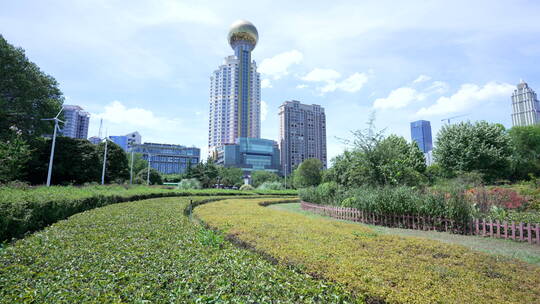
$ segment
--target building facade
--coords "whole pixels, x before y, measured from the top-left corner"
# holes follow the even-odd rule
[[[266,139],[241,137],[237,139],[235,144],[228,144],[217,147],[215,153],[216,163],[225,167],[233,167],[242,169],[247,177],[249,175],[254,171],[269,171],[278,174],[280,173],[280,155],[278,145],[275,141]]]
[[[433,149],[432,138],[431,126],[429,121],[424,120],[415,121],[410,123],[411,133],[411,137],[412,141],[416,142],[423,153],[427,153]]]
[[[536,93],[522,80],[517,86],[512,95],[512,122],[513,126],[526,126],[540,123],[540,102],[538,101]]]
[[[136,132],[132,132],[125,135],[127,139],[127,149],[129,150],[131,146],[136,145],[140,145],[142,142],[142,138],[138,131],[134,131]]]
[[[326,169],[327,165],[326,119],[324,109],[319,105],[311,105],[303,104],[295,100],[284,102],[279,109],[280,124],[279,143],[279,148],[281,152],[281,157],[282,173],[288,175],[301,163],[306,159],[311,158],[318,158]]]
[[[89,122],[90,114],[82,109],[80,106],[74,105],[63,105],[63,114],[65,121],[61,134],[68,137],[75,138],[87,139],[88,135]]]
[[[247,21],[237,21],[231,27],[227,40],[234,51],[234,56],[226,57],[224,63],[215,70],[210,78],[209,123],[208,148],[211,155],[217,147],[227,144],[235,144],[238,137],[260,138],[260,75],[257,71],[256,62],[251,60],[251,52],[255,47],[258,40],[257,28]]]
[[[109,139],[116,144],[121,147],[124,151],[128,151],[128,137],[126,136],[109,136]]]
[[[200,149],[195,147],[188,147],[180,145],[153,143],[145,143],[143,144],[133,144],[131,148],[133,152],[142,154],[143,159],[149,161],[151,167],[164,174],[177,174],[184,173],[190,165],[196,165],[200,159]]]

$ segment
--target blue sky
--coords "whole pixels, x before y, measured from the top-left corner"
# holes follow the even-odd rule
[[[93,114],[89,135],[97,135],[101,117],[109,135],[119,135],[138,130],[145,141],[195,145],[206,155],[208,114],[209,76],[231,51],[226,39],[229,25],[238,19],[248,19],[259,29],[259,42],[253,53],[264,83],[262,93],[263,106],[262,137],[278,140],[278,107],[283,101],[293,99],[322,105],[327,111],[328,156],[333,157],[345,149],[339,138],[348,138],[351,130],[363,128],[371,112],[376,111],[376,126],[410,139],[409,122],[418,119],[431,120],[434,135],[446,117],[468,114],[460,119],[485,120],[511,126],[511,92],[522,77],[535,90],[540,91],[540,1],[316,1],[186,1],[164,0],[140,1],[40,1],[36,0],[16,1],[0,0],[0,32],[10,43],[24,48],[29,58],[58,80],[69,104],[78,104]]]

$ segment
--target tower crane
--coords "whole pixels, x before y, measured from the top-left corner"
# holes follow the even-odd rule
[[[453,119],[461,117],[468,116],[468,114],[461,114],[463,115],[452,116],[454,117],[445,118],[441,120],[442,122],[446,121],[449,125],[450,124],[452,119]]]

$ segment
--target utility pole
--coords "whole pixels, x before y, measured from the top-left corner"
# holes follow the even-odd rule
[[[149,185],[150,168],[151,166],[151,155],[152,154],[148,153],[148,162],[147,177],[147,185]]]
[[[52,169],[54,156],[55,148],[55,142],[57,133],[57,129],[59,129],[59,124],[57,123],[61,122],[63,123],[65,122],[59,119],[58,118],[61,113],[63,109],[63,107],[54,118],[44,119],[40,119],[43,120],[53,120],[54,122],[54,126],[52,142],[50,157],[48,169],[47,182],[47,187],[50,187],[51,181]]]
[[[102,170],[101,183],[103,185],[104,185],[105,173],[106,169],[107,155],[107,145],[108,139],[106,135],[105,140],[105,142],[104,157]]]
[[[132,184],[133,178],[133,169],[134,157],[134,153],[132,148],[131,155],[131,160],[130,177],[130,185]]]

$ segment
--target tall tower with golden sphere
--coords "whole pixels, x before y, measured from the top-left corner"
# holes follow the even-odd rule
[[[216,147],[235,143],[237,138],[242,137],[260,138],[260,76],[257,70],[256,63],[251,58],[251,53],[257,44],[258,40],[258,32],[256,28],[251,22],[244,20],[238,20],[231,25],[228,35],[228,41],[235,54],[226,57],[223,64],[216,69],[210,78],[211,82],[210,88],[209,135],[208,141],[209,153],[213,153]]]

